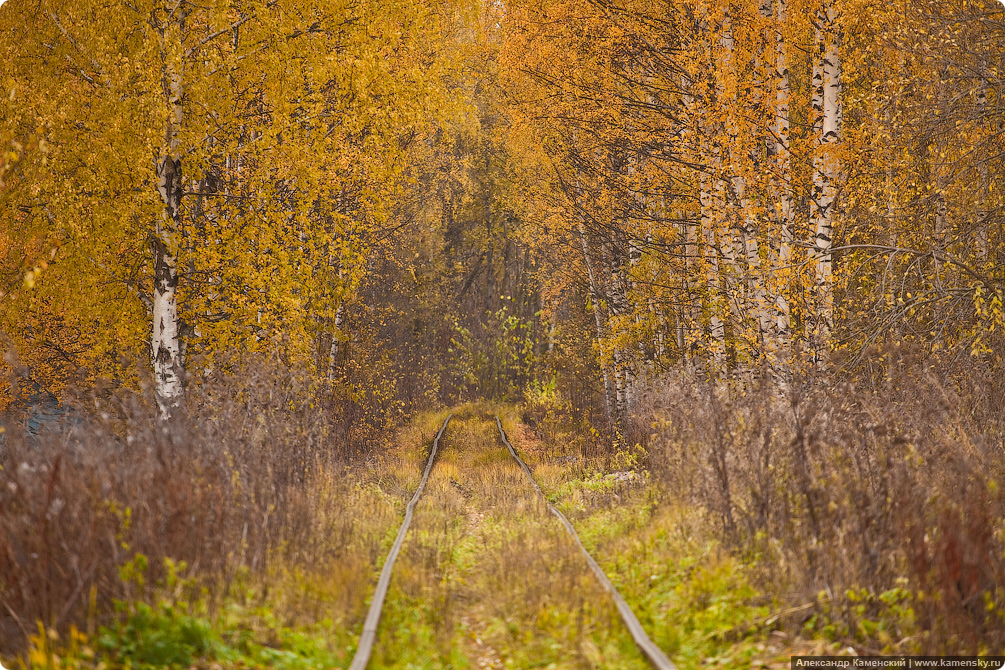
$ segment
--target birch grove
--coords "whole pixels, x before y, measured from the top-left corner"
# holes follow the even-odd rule
[[[14,334],[13,346],[28,354],[40,344],[10,324],[28,317],[40,299],[50,311],[39,319],[58,320],[75,345],[66,355],[61,378],[48,380],[56,392],[72,376],[109,376],[124,384],[148,376],[163,417],[170,417],[181,405],[191,377],[209,374],[236,349],[254,353],[279,346],[290,361],[309,360],[320,338],[328,337],[329,354],[318,365],[318,373],[340,392],[336,371],[347,313],[365,274],[368,250],[388,223],[414,136],[430,127],[429,107],[449,107],[453,93],[438,85],[453,56],[436,45],[452,28],[453,12],[410,3],[367,3],[331,9],[307,2],[197,3],[153,0],[114,7],[83,0],[34,12],[15,4],[4,8],[4,25],[25,34],[4,44],[9,70],[3,113],[13,141],[41,148],[22,160],[0,194],[5,219],[12,222],[5,249],[26,251],[32,264],[44,252],[50,269],[19,291],[26,270],[12,266],[15,279],[4,287],[4,330]],[[150,364],[140,371],[127,362],[142,350]]]
[[[182,404],[187,384],[214,373],[232,351],[279,351],[289,364],[309,364],[331,396],[352,404],[369,372],[432,367],[414,397],[472,394],[483,384],[511,395],[537,375],[560,377],[617,432],[629,425],[635,404],[668,373],[709,380],[722,396],[741,394],[765,381],[778,396],[841,369],[881,377],[883,347],[919,346],[956,364],[997,365],[1003,328],[1001,16],[978,0],[947,6],[912,0],[876,6],[862,0],[628,1],[617,6],[593,0],[511,0],[502,4],[365,2],[330,8],[301,0],[236,4],[149,1],[120,10],[82,0],[32,13],[17,5],[5,6],[5,23],[20,37],[3,46],[12,74],[4,84],[0,204],[13,232],[0,237],[5,263],[0,304],[11,343],[58,391],[74,374],[138,386],[148,377],[164,416]],[[45,335],[41,345],[12,325],[23,321]],[[393,353],[362,350],[378,337]],[[149,363],[142,372],[126,361],[139,356]]]
[[[989,111],[993,45],[1002,43],[993,9],[975,2],[955,9],[906,0],[881,10],[853,0],[766,0],[736,3],[628,3],[615,7],[589,2],[509,3],[506,20],[510,29],[502,55],[511,70],[513,110],[536,130],[554,171],[542,170],[526,192],[543,202],[564,204],[568,221],[592,221],[591,243],[599,249],[625,244],[645,260],[625,266],[624,291],[606,312],[594,310],[599,353],[605,381],[609,364],[615,393],[603,393],[615,418],[631,411],[617,394],[619,366],[647,377],[678,367],[716,381],[722,393],[741,392],[759,377],[769,377],[778,392],[787,393],[794,375],[827,374],[839,360],[857,365],[878,341],[912,339],[940,349],[994,356],[989,341],[1001,318],[1001,278],[987,264],[983,240],[999,218],[981,203],[998,200],[990,170],[1000,138],[977,134],[977,126],[1001,113]],[[626,156],[645,155],[646,168],[628,187],[615,167],[585,158],[580,146]],[[570,201],[568,190],[547,188],[576,179],[591,182]],[[655,311],[672,316],[672,325],[641,317]],[[960,328],[943,321],[950,312],[969,325]],[[658,206],[636,207],[639,192]],[[598,281],[582,276],[592,297]],[[919,233],[927,226],[935,233],[927,242]],[[661,331],[669,327],[677,336],[664,340]],[[637,136],[636,127],[651,128],[649,136]],[[928,154],[914,155],[916,141]],[[886,175],[876,189],[873,174]],[[554,53],[566,54],[559,68]]]

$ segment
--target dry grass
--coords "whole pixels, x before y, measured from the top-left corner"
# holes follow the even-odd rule
[[[679,668],[730,667],[789,668],[791,652],[839,654],[842,650],[831,642],[808,640],[790,636],[763,624],[781,607],[757,585],[756,574],[742,558],[731,553],[721,540],[721,531],[702,508],[677,502],[658,481],[646,476],[637,449],[624,449],[591,459],[583,459],[575,441],[553,442],[550,435],[560,435],[569,428],[539,422],[537,429],[515,426],[510,436],[533,469],[544,490],[576,526],[578,534],[633,609],[653,641],[669,654]]]
[[[500,408],[471,404],[459,410],[447,431],[440,457],[416,513],[415,520],[396,567],[372,667],[467,667],[642,668],[647,667],[588,567],[557,521],[550,516],[501,442],[491,415]]]
[[[907,370],[882,388],[802,386],[783,404],[772,393],[751,393],[728,404],[699,384],[665,381],[640,407],[633,434],[648,448],[600,449],[602,435],[586,431],[568,408],[522,411],[535,425],[521,425],[511,409],[484,403],[457,408],[394,574],[372,667],[471,667],[646,668],[608,601],[559,524],[547,514],[498,438],[492,415],[497,412],[546,493],[564,510],[657,642],[683,669],[707,665],[775,667],[792,650],[833,652],[852,644],[861,651],[999,651],[1003,644],[1002,431],[989,387],[972,396]],[[77,399],[72,422],[30,440],[9,426],[0,462],[0,653],[18,651],[37,619],[63,630],[73,623],[86,628],[113,619],[111,601],[153,598],[118,570],[138,553],[149,557],[148,585],[163,578],[163,558],[186,561],[197,586],[208,588],[212,607],[231,602],[305,629],[325,644],[334,665],[346,663],[377,574],[446,412],[422,414],[397,434],[365,451],[351,444],[327,422],[322,400],[304,380],[277,367],[262,365],[244,375],[203,384],[189,399],[195,410],[165,425],[141,397],[99,393]],[[255,614],[240,624],[267,642],[275,631]]]
[[[1001,652],[1005,647],[1005,533],[1002,486],[1005,455],[1000,418],[991,407],[994,395],[981,386],[976,395],[953,389],[921,367],[894,369],[877,389],[849,383],[838,386],[801,385],[783,401],[762,388],[728,403],[703,384],[665,381],[640,410],[635,430],[648,438],[650,467],[672,499],[707,510],[730,549],[761,567],[757,580],[766,591],[780,595],[784,606],[802,606],[788,619],[789,626],[802,624],[804,632],[850,643],[862,651]]]
[[[412,486],[414,463],[391,464],[380,481],[345,476],[361,466],[362,451],[331,428],[321,397],[304,376],[271,361],[257,361],[230,375],[190,388],[187,411],[167,422],[159,421],[148,395],[96,391],[68,400],[68,417],[29,437],[15,418],[7,420],[0,458],[0,654],[21,651],[39,621],[61,632],[71,625],[90,630],[113,619],[113,600],[152,599],[151,591],[120,577],[120,568],[138,554],[146,557],[149,566],[143,582],[151,587],[164,579],[164,558],[187,563],[186,575],[208,590],[211,609],[227,597],[271,603],[277,617],[296,623],[330,618],[348,629],[360,619],[375,563],[381,558],[387,532],[397,524],[398,501],[383,490],[401,491]]]

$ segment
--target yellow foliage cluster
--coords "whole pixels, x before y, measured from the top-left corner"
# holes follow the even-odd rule
[[[462,3],[261,1],[204,3],[147,1],[119,6],[85,0],[67,5],[10,2],[0,13],[5,96],[0,107],[0,201],[2,272],[0,319],[9,369],[56,394],[74,372],[128,380],[136,362],[147,359],[157,290],[154,259],[160,246],[177,267],[177,322],[182,359],[209,370],[220,351],[280,349],[290,362],[312,359],[322,339],[341,338],[339,312],[353,302],[375,246],[387,228],[416,146],[437,117],[460,113],[456,92],[444,83],[459,63],[454,34],[470,10]],[[164,185],[164,164],[176,159],[179,183]],[[180,187],[177,212],[165,193]]]
[[[278,350],[290,362],[312,362],[330,384],[361,319],[374,331],[426,331],[425,342],[449,343],[449,313],[478,312],[483,326],[519,298],[520,318],[533,325],[533,347],[551,352],[562,338],[588,347],[603,379],[608,407],[623,412],[641,379],[682,364],[716,379],[746,379],[762,368],[785,384],[797,360],[855,362],[878,340],[905,341],[1000,362],[1003,290],[1003,33],[1001,11],[989,0],[937,4],[922,0],[765,0],[737,2],[629,0],[616,6],[587,0],[512,0],[506,3],[259,0],[237,3],[146,0],[116,8],[91,0],[60,7],[12,1],[0,12],[5,67],[0,106],[0,320],[10,370],[55,393],[72,374],[130,379],[137,360],[176,356],[156,343],[161,330],[189,371],[212,369],[221,352]],[[432,311],[445,311],[429,335]]]
[[[595,320],[595,343],[610,406],[628,404],[638,379],[683,363],[714,378],[745,378],[765,368],[784,386],[796,360],[856,363],[877,340],[916,341],[933,350],[962,351],[1001,362],[1001,304],[1005,283],[1001,184],[1005,114],[1000,76],[1005,35],[1000,7],[990,2],[931,3],[924,0],[877,3],[866,0],[765,0],[729,3],[634,0],[613,5],[582,0],[507,3],[499,61],[517,125],[527,128],[535,151],[545,156],[523,188],[535,204],[538,233],[558,236],[561,258],[544,291],[558,296],[577,286]]]

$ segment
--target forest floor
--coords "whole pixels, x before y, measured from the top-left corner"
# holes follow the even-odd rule
[[[754,587],[752,568],[718,546],[716,526],[697,511],[674,504],[629,463],[619,472],[592,471],[560,445],[546,443],[518,419],[513,407],[480,403],[456,408],[394,570],[370,665],[372,669],[648,668],[611,602],[556,518],[548,512],[501,441],[494,420],[496,414],[550,501],[569,517],[583,541],[637,615],[650,636],[682,670],[701,667],[746,668],[788,668],[790,654],[840,654],[834,643],[797,638],[775,629],[780,601]],[[420,416],[399,434],[395,447],[320,495],[349,497],[352,501],[331,524],[339,536],[327,540],[341,547],[339,559],[311,572],[286,570],[275,560],[266,587],[251,577],[231,588],[222,605],[209,606],[181,602],[178,583],[162,585],[163,596],[151,609],[133,604],[120,625],[97,633],[71,635],[69,640],[39,635],[26,665],[33,667],[78,667],[317,668],[348,667],[378,572],[395,535],[406,502],[417,485],[434,433],[446,417],[447,411]]]

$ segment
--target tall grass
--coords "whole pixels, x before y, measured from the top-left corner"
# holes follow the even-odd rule
[[[163,578],[164,558],[187,562],[191,574],[213,594],[223,593],[238,573],[266,573],[275,557],[302,569],[334,561],[355,537],[353,514],[341,509],[352,501],[351,495],[322,495],[336,486],[342,471],[363,451],[330,426],[331,406],[307,376],[273,361],[256,360],[189,388],[186,407],[168,421],[160,420],[150,394],[94,389],[66,398],[63,419],[43,427],[37,436],[26,434],[21,415],[6,418],[0,461],[0,653],[18,653],[39,622],[59,630],[103,622],[111,612],[113,601],[137,598],[135,581],[121,579],[119,569],[140,553],[149,565],[148,582]],[[359,568],[364,577],[369,575],[369,562]],[[377,552],[379,536],[369,549]]]
[[[723,535],[735,550],[757,561],[765,588],[796,608],[790,623],[852,643],[867,651],[987,652],[1005,650],[1005,479],[1005,447],[1002,412],[1005,384],[1001,378],[976,374],[966,383],[949,384],[934,370],[902,356],[880,379],[827,385],[808,379],[781,396],[766,387],[726,401],[708,385],[684,379],[666,379],[653,387],[639,407],[633,427],[634,435],[647,441],[651,469],[674,497],[708,509],[718,520]]]

